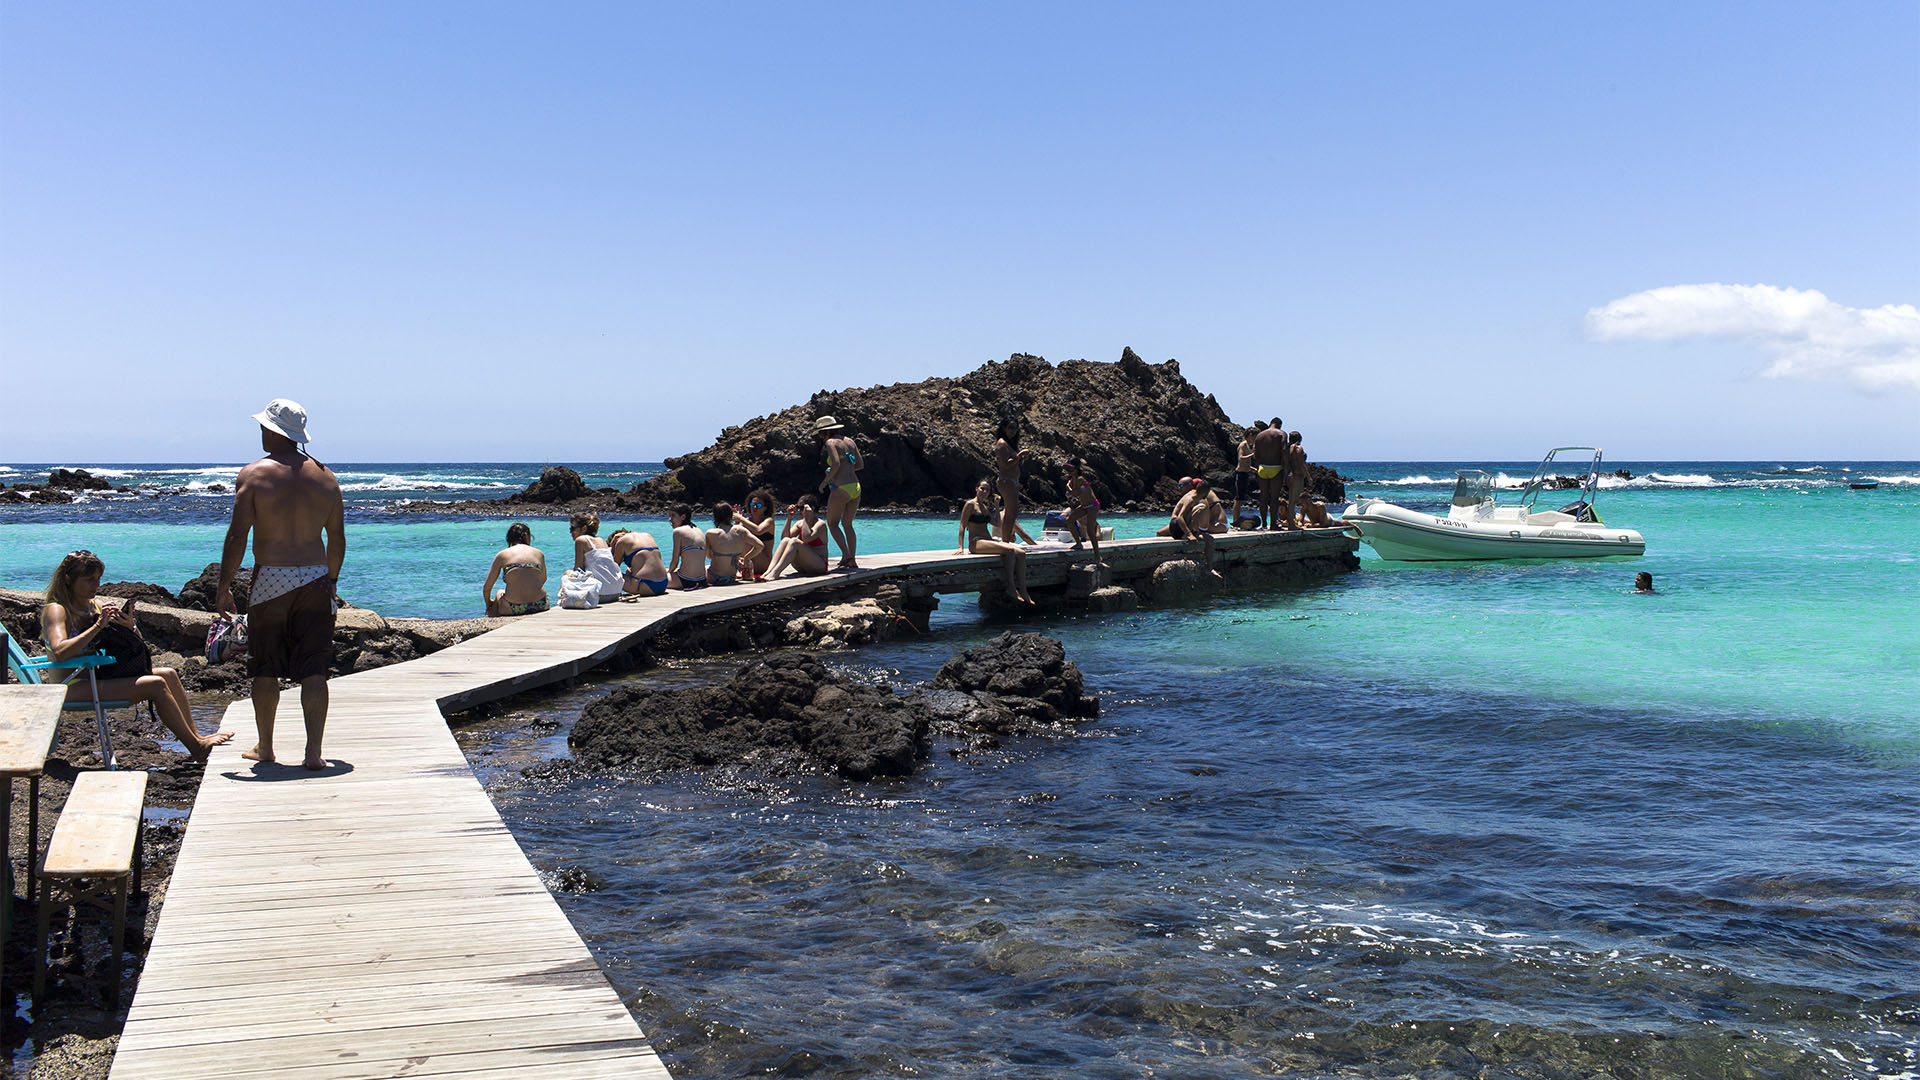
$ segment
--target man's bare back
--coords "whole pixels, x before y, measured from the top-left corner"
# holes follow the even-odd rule
[[[1258,431],[1252,439],[1256,465],[1273,466],[1281,466],[1286,463],[1287,432],[1276,425]]]
[[[343,503],[338,481],[332,472],[316,460],[295,450],[267,455],[243,468],[238,476],[234,523],[238,525],[244,515],[252,530],[252,544],[256,566],[306,566],[330,562],[322,530],[341,527]],[[338,575],[338,565],[329,565],[330,574]]]

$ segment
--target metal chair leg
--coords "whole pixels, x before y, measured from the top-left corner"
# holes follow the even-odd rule
[[[90,688],[93,693],[93,704],[105,771],[114,771],[116,767],[113,755],[111,733],[104,709],[101,705],[94,668],[88,667],[87,672]]]

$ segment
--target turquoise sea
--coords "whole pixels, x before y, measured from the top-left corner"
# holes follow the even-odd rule
[[[849,670],[903,684],[925,679],[954,651],[1016,625],[1061,637],[1106,709],[1081,735],[935,759],[916,779],[866,788],[715,773],[527,782],[520,767],[564,752],[567,726],[604,683],[464,727],[460,737],[536,866],[587,868],[605,887],[561,900],[679,1076],[937,1076],[1920,1076],[1920,540],[1920,462],[1609,462],[1637,474],[1602,491],[1600,513],[1647,536],[1644,559],[1425,565],[1364,560],[1358,572],[1300,588],[1229,593],[1203,605],[1116,615],[995,621],[961,598],[944,598],[931,635],[838,655]],[[389,615],[475,615],[481,578],[508,522],[393,514],[392,500],[483,497],[519,489],[539,465],[337,465],[351,497],[345,597]],[[104,557],[109,577],[177,586],[217,558],[232,466],[82,465],[152,489],[57,507],[0,507],[0,586],[39,589],[61,552],[86,546]],[[1338,463],[1349,489],[1431,509],[1444,505],[1455,463]],[[951,547],[951,521],[875,515],[862,520],[863,551]],[[732,669],[732,658],[632,676],[677,686]],[[628,484],[658,465],[577,465],[591,484]],[[536,542],[564,561],[564,523],[531,518]],[[0,479],[43,479],[47,465],[9,462]],[[1516,484],[1532,463],[1474,463]],[[1120,518],[1119,535],[1146,535],[1159,520]],[[1637,570],[1656,575],[1654,595],[1632,593]]]

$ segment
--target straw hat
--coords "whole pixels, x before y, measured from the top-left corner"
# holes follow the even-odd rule
[[[252,417],[264,427],[299,444],[305,444],[309,439],[306,431],[307,413],[298,403],[289,399],[277,398],[269,402],[263,410]]]
[[[814,423],[814,430],[816,434],[843,429],[843,425],[833,416],[829,415],[817,418]]]

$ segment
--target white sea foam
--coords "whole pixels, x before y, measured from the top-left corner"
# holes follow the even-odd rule
[[[1906,475],[1893,475],[1889,476],[1864,476],[1860,478],[1860,482],[1869,482],[1876,481],[1883,484],[1892,485],[1913,485],[1920,484],[1920,476]]]
[[[1438,479],[1427,475],[1421,474],[1396,479],[1373,481],[1376,483],[1387,486],[1423,486],[1449,483],[1453,481]]]

